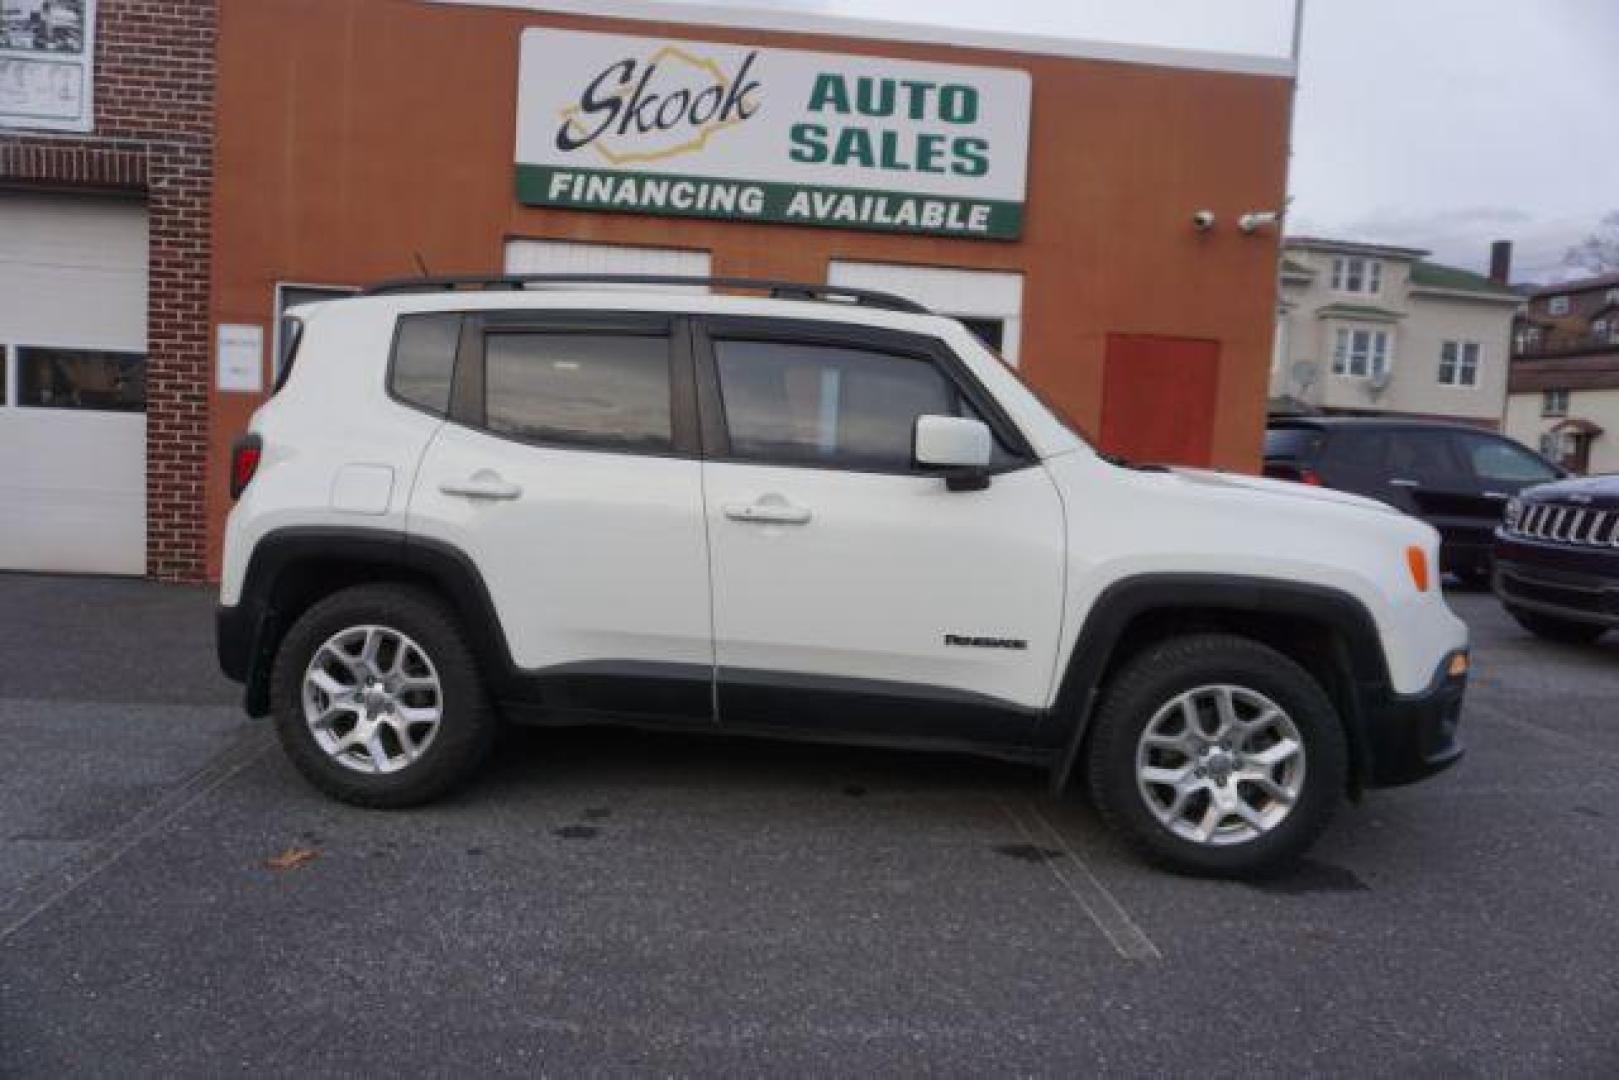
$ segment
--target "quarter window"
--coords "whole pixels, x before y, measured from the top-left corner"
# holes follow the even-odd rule
[[[402,316],[399,323],[390,372],[390,388],[399,399],[439,415],[447,414],[462,319],[456,314]]]
[[[1386,331],[1340,329],[1336,330],[1333,363],[1333,374],[1347,377],[1364,378],[1388,372],[1389,362],[1389,337]]]
[[[60,409],[128,412],[145,412],[147,359],[143,354],[78,349],[23,347],[16,351],[18,367],[18,405]]]
[[[909,471],[912,467],[913,432],[916,420],[921,415],[953,415],[980,418],[941,371],[926,359],[848,347],[796,343],[720,340],[713,345],[732,454],[738,457],[789,464],[824,465],[871,471]]]
[[[1442,343],[1438,379],[1439,383],[1443,385],[1472,387],[1477,385],[1480,350],[1480,344],[1472,342],[1447,341]]]
[[[673,445],[668,337],[660,335],[513,332],[490,332],[485,340],[486,425],[493,432],[529,440],[648,452],[668,451]]]

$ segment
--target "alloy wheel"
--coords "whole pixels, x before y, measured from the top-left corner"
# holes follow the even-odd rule
[[[315,651],[302,680],[303,717],[318,746],[334,761],[358,772],[376,774],[396,773],[414,763],[428,750],[438,733],[443,715],[443,689],[438,673],[425,651],[407,635],[386,626],[361,624],[337,632]]]
[[[1161,825],[1180,838],[1201,845],[1223,846],[1248,842],[1273,831],[1290,815],[1302,792],[1306,771],[1306,750],[1298,728],[1282,707],[1253,689],[1229,685],[1208,685],[1182,692],[1159,708],[1145,728],[1137,744],[1136,765],[1137,785],[1144,802]]]

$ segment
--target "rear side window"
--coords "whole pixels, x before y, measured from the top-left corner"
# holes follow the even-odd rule
[[[1303,428],[1278,428],[1267,431],[1265,438],[1264,453],[1265,458],[1282,458],[1300,461],[1313,459],[1322,444],[1323,436],[1319,430]]]
[[[874,471],[910,471],[915,421],[921,415],[959,416],[982,419],[935,364],[925,359],[849,347],[802,343],[717,340],[713,346],[732,454],[736,457],[787,464],[813,464]],[[991,464],[1002,463],[1011,456],[999,446]]]
[[[1508,441],[1485,435],[1462,433],[1456,436],[1474,474],[1483,482],[1502,481],[1513,483],[1538,483],[1555,479],[1557,475],[1544,461],[1530,452]]]
[[[669,337],[665,335],[629,335],[596,333],[506,332],[490,332],[485,340],[486,424],[490,431],[526,440],[655,453],[671,450],[673,441]]]
[[[462,317],[457,314],[406,315],[399,320],[390,372],[390,390],[400,400],[441,416],[448,412]]]

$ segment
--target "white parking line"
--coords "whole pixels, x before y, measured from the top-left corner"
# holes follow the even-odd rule
[[[1162,953],[1095,874],[1062,833],[1029,801],[1023,807],[1036,825],[1032,826],[1006,802],[1000,802],[1001,808],[1030,844],[1041,846],[1037,833],[1045,835],[1066,856],[1076,873],[1065,872],[1060,860],[1050,859],[1044,863],[1047,867],[1123,958],[1135,961],[1152,961],[1164,959]]]
[[[263,756],[273,743],[268,726],[255,724],[180,786],[118,828],[83,855],[68,862],[64,868],[46,872],[35,884],[59,875],[61,882],[37,899],[40,887],[26,888],[22,896],[7,910],[0,910],[0,944],[104,871],[139,843],[163,827],[181,813]]]

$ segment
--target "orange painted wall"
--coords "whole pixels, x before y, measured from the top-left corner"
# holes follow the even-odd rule
[[[213,321],[271,324],[276,281],[355,283],[416,273],[412,252],[420,252],[435,273],[499,271],[509,236],[710,249],[715,274],[824,281],[829,261],[839,258],[1022,271],[1025,275],[1022,369],[1091,431],[1101,430],[1103,355],[1108,334],[1151,334],[1217,340],[1221,353],[1212,456],[1217,467],[1253,470],[1259,458],[1275,301],[1276,236],[1242,236],[1233,226],[1240,213],[1283,205],[1291,83],[1287,79],[975,50],[434,5],[408,0],[223,0],[220,31]],[[538,209],[519,206],[513,195],[518,49],[522,29],[546,25],[1025,69],[1034,77],[1026,234],[1014,243]],[[258,402],[242,395],[213,396],[210,567],[217,575],[228,447]],[[1189,226],[1197,209],[1214,210],[1221,227],[1202,235]]]

